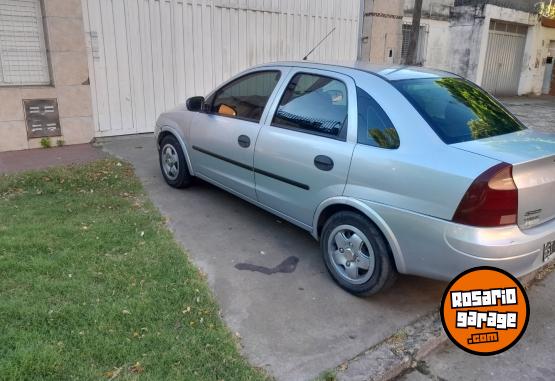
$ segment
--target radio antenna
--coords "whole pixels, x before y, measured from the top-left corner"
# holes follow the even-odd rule
[[[333,28],[323,39],[319,41],[317,45],[304,56],[303,61],[306,61],[310,55],[335,31],[336,27],[333,27]]]

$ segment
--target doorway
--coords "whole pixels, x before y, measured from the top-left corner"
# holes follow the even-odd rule
[[[517,95],[521,71],[528,26],[524,25],[492,20],[490,26],[485,65],[484,74],[482,85],[488,92],[498,95]]]

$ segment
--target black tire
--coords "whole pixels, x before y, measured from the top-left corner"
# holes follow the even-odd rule
[[[194,178],[190,173],[188,168],[186,159],[181,146],[177,139],[172,135],[167,135],[160,141],[159,159],[160,167],[162,174],[167,184],[175,188],[185,188],[191,186]],[[173,172],[170,174],[164,167],[165,164],[164,153],[166,149],[177,156],[175,162],[178,166],[172,165]]]
[[[339,286],[351,293],[358,296],[367,296],[375,294],[388,288],[394,284],[397,277],[397,273],[388,243],[381,232],[369,219],[362,215],[351,211],[344,211],[332,215],[326,222],[322,230],[320,242],[323,258],[329,273]],[[338,252],[340,248],[335,238],[338,234],[344,232],[342,236],[347,237],[349,226],[358,231],[357,235],[364,234],[362,246],[363,250],[357,254],[356,259],[344,265],[338,264],[333,253]],[[373,253],[373,268],[368,265],[368,270],[362,269],[355,270],[360,279],[356,279],[357,284],[348,280],[347,268],[352,266],[353,262],[358,263],[360,254],[366,251],[368,258],[368,263],[372,262],[370,251],[366,246],[366,242],[370,243]],[[346,248],[342,253],[345,253],[352,248]],[[333,232],[335,237],[330,237]],[[335,249],[332,253],[331,249]]]

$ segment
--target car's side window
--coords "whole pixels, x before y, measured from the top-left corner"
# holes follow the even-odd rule
[[[385,112],[371,96],[365,91],[357,87],[358,128],[358,143],[368,145],[389,149],[397,149],[401,143],[397,132],[393,124]]]
[[[281,73],[278,71],[263,71],[248,74],[237,79],[218,90],[208,102],[208,111],[215,114],[258,122],[260,119],[267,102],[279,80]]]
[[[344,138],[346,132],[347,116],[347,88],[343,82],[329,77],[306,73],[299,73],[292,78],[281,99],[272,121],[273,126],[293,129],[333,138]]]

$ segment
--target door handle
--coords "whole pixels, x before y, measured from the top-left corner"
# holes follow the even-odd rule
[[[240,135],[238,138],[238,143],[241,147],[246,148],[248,148],[250,145],[250,139],[248,136],[244,135]]]
[[[319,155],[314,158],[314,165],[319,169],[325,171],[329,171],[333,169],[334,164],[333,160],[329,157],[324,155]]]

